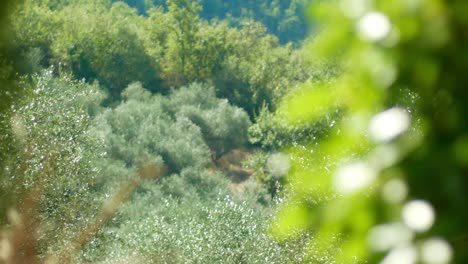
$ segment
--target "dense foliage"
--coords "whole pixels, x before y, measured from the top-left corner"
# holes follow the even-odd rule
[[[34,75],[29,79],[23,78],[18,85],[24,89],[23,99],[16,102],[11,109],[11,141],[2,143],[9,153],[2,169],[1,187],[2,199],[2,221],[8,211],[11,216],[12,205],[18,203],[19,208],[28,209],[32,206],[25,194],[40,195],[42,202],[36,206],[42,214],[34,216],[39,223],[41,232],[37,233],[50,248],[61,246],[62,241],[72,238],[86,223],[85,219],[92,219],[99,207],[99,196],[89,190],[95,181],[97,170],[94,162],[99,155],[96,145],[100,142],[88,133],[91,120],[90,115],[98,106],[100,99],[98,87],[72,80],[67,75],[58,79],[53,77],[53,70],[49,69],[40,74]]]
[[[232,106],[225,100],[216,98],[213,88],[197,84],[175,90],[168,96],[151,95],[136,82],[123,91],[125,101],[114,109],[107,109],[95,118],[95,125],[91,132],[103,141],[102,151],[109,154],[101,160],[102,187],[108,194],[117,191],[116,180],[121,182],[148,162],[163,164],[168,168],[163,179],[146,181],[134,194],[130,202],[122,206],[117,216],[97,237],[83,253],[82,258],[91,261],[104,261],[112,263],[117,259],[131,259],[149,263],[160,262],[216,262],[222,260],[232,263],[243,261],[253,262],[265,259],[281,259],[288,261],[302,256],[300,248],[289,243],[279,244],[265,233],[268,215],[272,213],[256,201],[265,201],[264,192],[254,183],[242,197],[232,193],[226,176],[214,170],[213,155],[221,155],[231,149],[244,146],[247,142],[247,128],[250,123],[248,116],[243,110]],[[106,182],[110,176],[114,180]]]
[[[275,36],[267,34],[267,30],[262,24],[251,21],[237,28],[230,27],[227,21],[207,21],[199,16],[200,6],[195,2],[167,1],[167,11],[160,7],[153,7],[147,11],[147,16],[139,16],[135,10],[121,2],[112,3],[105,1],[72,1],[57,8],[54,1],[28,1],[18,7],[18,11],[12,16],[13,34],[10,42],[15,49],[11,53],[20,55],[14,60],[22,73],[30,73],[52,64],[71,72],[78,79],[84,79],[89,82],[96,81],[109,92],[108,104],[120,99],[120,92],[134,81],[139,81],[147,89],[153,92],[167,93],[171,87],[179,87],[195,82],[208,82],[215,86],[216,94],[245,109],[252,117],[265,104],[273,109],[278,98],[290,87],[310,78],[312,74],[308,66],[291,46],[281,46]]]
[[[251,154],[247,131],[259,109],[274,109],[278,99],[289,87],[314,76],[301,52],[291,45],[281,46],[276,36],[267,34],[267,28],[245,15],[245,23],[222,20],[207,21],[197,2],[168,1],[161,7],[150,5],[143,16],[123,2],[97,1],[25,1],[13,8],[7,22],[10,28],[2,42],[2,79],[14,88],[1,90],[11,103],[2,105],[2,156],[1,193],[2,246],[8,244],[0,256],[2,262],[88,262],[138,261],[143,262],[216,262],[222,259],[231,263],[272,261],[283,262],[296,262],[305,256],[303,247],[307,242],[307,236],[288,243],[278,242],[266,232],[274,207],[273,197],[277,191],[269,188],[263,180],[269,173],[250,177],[254,170],[242,168],[242,160]],[[262,170],[261,157],[254,169]]]
[[[364,263],[466,263],[466,245],[467,155],[466,88],[466,55],[464,49],[468,5],[461,1],[315,1],[313,12],[317,35],[303,40],[308,30],[305,16],[307,1],[297,0],[254,1],[184,0],[141,0],[129,1],[93,0],[24,0],[12,6],[8,1],[0,3],[0,23],[5,26],[0,32],[0,263]]]
[[[228,21],[232,25],[237,27],[248,21],[257,21],[266,26],[269,32],[275,35],[280,39],[281,43],[291,42],[298,42],[304,39],[309,32],[310,25],[306,16],[307,7],[309,2],[302,0],[286,0],[274,1],[268,0],[258,1],[246,0],[230,1],[208,0],[197,1],[201,7],[200,16],[207,20],[215,19]],[[176,1],[153,0],[124,0],[129,6],[136,7],[141,14],[146,14],[151,7],[156,6],[168,7],[167,1],[179,4],[183,4],[189,1],[180,0]]]
[[[247,141],[246,130],[250,123],[248,116],[243,110],[229,105],[227,101],[215,97],[213,88],[197,84],[180,88],[166,97],[151,94],[143,89],[139,83],[133,83],[122,94],[127,100],[113,109],[107,109],[96,117],[94,132],[104,143],[105,147],[104,152],[108,153],[112,164],[117,163],[128,169],[140,166],[146,160],[162,160],[171,172],[178,172],[189,167],[198,168],[205,168],[213,162],[211,156],[219,156],[234,148],[240,148],[246,145]]]
[[[72,80],[63,72],[54,77],[54,68],[20,80],[18,85],[25,89],[26,96],[12,107],[11,131],[14,140],[8,144],[10,153],[3,169],[2,188],[2,206],[7,206],[8,219],[14,226],[19,224],[12,215],[19,213],[37,220],[37,253],[49,260],[73,258],[73,262],[90,261],[107,261],[111,264],[115,259],[136,258],[151,263],[158,261],[214,261],[225,258],[233,263],[243,260],[256,261],[264,258],[290,260],[302,257],[301,243],[305,243],[304,238],[296,243],[278,243],[266,233],[272,203],[271,196],[252,180],[243,187],[243,196],[233,191],[234,185],[216,165],[216,158],[235,148],[245,147],[247,143],[247,131],[250,121],[245,111],[229,104],[226,99],[217,99],[213,88],[205,85],[195,84],[175,90],[168,96],[152,95],[138,83],[132,84],[121,93],[124,100],[114,108],[101,107],[100,103],[104,98],[99,86]],[[126,204],[121,204],[118,212],[105,227],[101,227],[97,236],[84,244],[76,238],[84,236],[100,218],[100,212],[120,197],[114,195],[133,182],[136,174],[148,174]],[[39,195],[39,204],[29,204],[29,195]],[[151,171],[152,166],[164,168],[161,175]],[[194,251],[194,245],[203,240],[204,235],[207,240]],[[8,202],[17,204],[19,211],[13,210]],[[81,254],[79,249],[89,242]]]

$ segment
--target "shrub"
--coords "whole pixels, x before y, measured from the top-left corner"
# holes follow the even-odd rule
[[[179,117],[184,117],[189,119],[201,129],[205,141],[210,147],[215,156],[219,156],[234,148],[239,148],[245,146],[247,142],[247,129],[250,124],[249,116],[241,109],[230,105],[226,99],[217,99],[213,87],[200,84],[193,84],[188,87],[178,89],[172,93],[167,105],[170,112]]]

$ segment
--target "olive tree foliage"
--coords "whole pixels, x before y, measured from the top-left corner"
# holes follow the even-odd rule
[[[227,99],[221,99],[217,98],[213,87],[200,84],[192,84],[191,86],[178,89],[172,92],[166,105],[171,114],[180,118],[187,118],[201,129],[202,134],[205,141],[216,156],[222,155],[232,149],[247,146],[247,129],[251,124],[250,120],[243,109],[232,106]]]
[[[124,205],[119,212],[113,223],[104,229],[82,253],[79,259],[88,262],[114,263],[118,261],[145,263],[177,263],[181,262],[206,263],[224,262],[229,263],[262,263],[266,261],[270,263],[300,262],[306,257],[303,250],[306,240],[284,243],[279,243],[265,231],[268,226],[267,218],[271,217],[271,212],[249,199],[242,199],[226,194],[225,185],[213,184],[197,185],[197,190],[203,190],[205,194],[197,194],[191,193],[194,183],[181,181],[195,177],[202,177],[204,182],[214,177],[203,173],[187,171],[180,177],[175,176],[166,179],[177,181],[173,183],[163,182],[159,185],[151,184],[145,184],[129,203]],[[187,196],[177,196],[177,192],[170,191],[175,195],[167,196],[169,185],[178,186]]]
[[[15,102],[9,111],[10,129],[0,137],[4,141],[9,133],[12,140],[7,143],[8,156],[2,165],[1,193],[9,198],[9,202],[2,200],[2,214],[14,209],[37,210],[38,232],[39,241],[44,255],[49,250],[56,251],[65,247],[64,242],[70,241],[79,229],[84,227],[97,211],[99,198],[92,190],[98,171],[95,161],[100,156],[97,146],[100,142],[88,132],[92,114],[98,112],[99,104],[103,97],[98,87],[73,80],[65,75],[58,78],[53,77],[53,69],[49,69],[28,78],[22,78],[18,85],[25,93],[24,98]],[[38,195],[38,208],[28,208],[27,199],[31,195]],[[20,211],[20,215],[30,213]]]
[[[331,83],[307,85],[295,96],[285,99],[277,114],[295,124],[315,124],[339,109],[340,115],[334,126],[329,128],[326,136],[288,149],[292,157],[292,169],[288,177],[290,198],[277,218],[278,225],[273,232],[282,239],[293,237],[296,232],[311,232],[315,239],[309,249],[311,262],[320,263],[352,263],[361,261],[388,263],[463,263],[467,261],[467,216],[465,208],[467,189],[466,115],[468,110],[464,106],[467,94],[463,84],[467,83],[467,52],[462,43],[467,41],[465,32],[468,26],[465,13],[468,9],[467,1],[361,1],[358,9],[355,1],[323,2],[312,9],[317,18],[324,22],[322,33],[317,37],[311,51],[316,58],[326,58],[342,62],[344,71]]]
[[[118,212],[85,246],[83,251],[78,248],[68,254],[73,255],[73,262],[106,261],[110,263],[130,259],[149,262],[177,260],[214,261],[225,259],[233,263],[244,260],[257,261],[267,258],[288,261],[300,259],[300,247],[306,240],[293,243],[279,243],[264,232],[267,225],[266,217],[271,214],[270,209],[256,202],[261,194],[259,186],[252,186],[252,191],[238,196],[230,190],[228,178],[214,169],[211,156],[213,151],[223,151],[244,146],[247,139],[247,129],[250,124],[249,116],[241,109],[228,104],[226,99],[217,99],[213,88],[203,84],[195,84],[175,90],[169,96],[153,95],[138,83],[130,84],[122,94],[124,101],[114,108],[102,108],[99,103],[105,98],[98,85],[89,85],[82,81],[74,81],[64,73],[54,76],[55,70],[51,68],[41,73],[20,80],[20,85],[26,92],[27,97],[11,108],[11,134],[14,139],[9,146],[9,157],[3,170],[5,176],[1,180],[2,195],[11,195],[11,202],[6,209],[19,208],[29,194],[39,194],[39,206],[36,214],[39,249],[38,254],[43,257],[55,257],[75,246],[72,242],[93,224],[101,212],[101,204],[108,204],[110,199],[140,169],[148,164],[168,167],[168,176],[144,181],[127,203],[122,204]]]
[[[179,172],[186,167],[201,168],[207,168],[211,161],[212,152],[224,152],[236,147],[243,147],[247,142],[247,128],[250,124],[249,118],[244,111],[231,105],[225,100],[216,98],[213,88],[200,84],[194,84],[176,90],[167,97],[152,95],[138,83],[133,83],[123,93],[125,101],[114,109],[107,109],[96,117],[94,133],[105,142],[105,150],[108,154],[108,158],[113,161],[110,166],[116,162],[127,168],[134,168],[147,160],[161,160],[169,168],[170,172]]]
[[[95,118],[90,133],[104,142],[99,152],[107,153],[100,161],[101,176],[96,180],[103,192],[113,193],[118,185],[141,166],[150,163],[168,167],[167,174],[158,180],[152,179],[145,181],[136,191],[128,202],[122,205],[117,214],[91,241],[81,253],[77,255],[75,261],[112,263],[116,261],[137,261],[142,263],[167,262],[216,262],[222,260],[232,263],[261,261],[267,259],[278,262],[299,261],[303,256],[301,248],[308,241],[305,237],[290,243],[280,243],[266,233],[267,219],[272,213],[270,208],[257,202],[262,194],[259,186],[250,187],[251,191],[240,194],[231,192],[229,179],[214,167],[212,156],[236,148],[243,147],[247,142],[247,129],[250,124],[249,116],[242,109],[228,104],[227,100],[216,98],[214,88],[207,85],[197,83],[175,90],[168,96],[152,95],[138,83],[132,83],[122,93],[124,101],[113,109],[105,109]]]
[[[38,212],[32,216],[38,218],[39,256],[53,257],[69,250],[78,235],[91,226],[101,211],[101,204],[109,204],[109,198],[125,185],[141,167],[151,164],[168,167],[168,176],[144,181],[127,203],[121,205],[118,213],[86,245],[83,251],[71,252],[74,262],[105,261],[110,263],[130,258],[148,262],[177,260],[208,261],[226,259],[234,263],[241,260],[280,259],[287,261],[301,258],[300,247],[305,240],[296,243],[279,243],[265,233],[266,217],[271,213],[268,208],[257,203],[258,187],[253,186],[252,192],[240,195],[232,194],[227,177],[213,169],[211,151],[242,147],[246,142],[247,127],[251,124],[248,115],[241,109],[228,104],[226,100],[216,98],[213,88],[198,83],[174,91],[168,97],[153,95],[138,83],[131,84],[122,94],[124,101],[113,109],[99,106],[104,97],[98,86],[72,80],[65,73],[55,77],[53,68],[20,80],[20,85],[26,92],[27,97],[11,108],[11,133],[14,139],[8,150],[11,154],[3,170],[5,176],[1,180],[2,194],[12,195],[15,204],[1,204],[19,208],[28,194],[40,194]],[[216,145],[209,140],[220,140]]]

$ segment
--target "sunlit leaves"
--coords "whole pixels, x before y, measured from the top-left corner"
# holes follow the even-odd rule
[[[264,104],[271,110],[275,108],[279,98],[298,83],[313,77],[299,51],[294,51],[292,44],[280,46],[277,38],[273,35],[268,34],[268,29],[260,23],[242,19],[236,22],[237,28],[226,21],[207,21],[200,17],[201,5],[191,1],[170,1],[166,7],[153,7],[147,10],[147,16],[139,16],[136,10],[131,8],[121,1],[69,1],[61,3],[47,1],[43,2],[26,1],[11,18],[15,33],[11,41],[16,46],[20,55],[18,61],[22,73],[29,73],[53,65],[70,72],[78,79],[84,79],[88,82],[98,81],[102,87],[108,91],[109,96],[105,103],[109,104],[120,99],[120,94],[127,85],[135,81],[141,82],[145,88],[153,92],[167,93],[170,88],[188,85],[193,82],[208,82],[215,86],[217,95],[246,110],[252,120]],[[306,5],[301,1],[294,1],[290,4],[293,17],[297,15],[296,7]],[[275,3],[267,9],[279,10]],[[286,8],[287,3],[279,4]]]
[[[303,89],[295,94],[293,98],[289,97],[278,111],[288,117],[291,122],[316,122],[325,115],[330,112],[331,112],[340,106],[340,101],[339,94],[333,89],[329,89],[325,86],[318,86],[311,89]]]
[[[50,68],[39,74],[20,80],[20,85],[27,95],[13,106],[11,110],[13,116],[11,120],[12,130],[15,140],[11,143],[10,156],[6,164],[8,169],[5,175],[9,178],[2,179],[2,191],[14,197],[21,197],[35,192],[41,195],[37,197],[39,208],[33,208],[39,211],[38,219],[42,219],[39,243],[43,243],[45,247],[60,247],[81,227],[86,224],[86,220],[93,215],[96,209],[91,189],[98,172],[95,161],[98,155],[97,147],[100,142],[89,134],[90,115],[97,111],[98,102],[103,98],[98,87],[72,80],[66,75],[57,78],[53,76],[54,69]],[[23,206],[20,202],[8,206]]]
[[[110,154],[109,158],[123,161],[129,168],[138,166],[140,157],[155,158],[160,158],[175,172],[187,167],[205,167],[210,161],[210,149],[216,156],[224,153],[235,147],[239,147],[246,143],[246,130],[250,122],[244,111],[228,104],[226,100],[216,99],[213,88],[204,85],[196,84],[176,90],[169,97],[153,96],[144,90],[140,84],[136,83],[129,86],[123,93],[128,100],[115,108],[104,111],[96,120],[94,133],[106,141],[106,152]]]
[[[328,257],[339,263],[349,263],[361,259],[373,259],[374,255],[368,248],[366,238],[368,230],[382,221],[396,221],[422,233],[430,230],[434,222],[433,205],[440,204],[438,210],[449,214],[436,213],[435,221],[456,223],[456,217],[441,204],[453,206],[458,203],[454,196],[438,192],[434,194],[427,176],[457,193],[461,191],[448,187],[452,177],[445,174],[454,171],[450,158],[444,158],[437,153],[446,148],[448,131],[456,135],[465,124],[456,117],[461,110],[453,106],[455,99],[448,94],[457,93],[458,87],[451,85],[454,80],[464,79],[463,75],[457,73],[463,66],[456,57],[461,51],[453,48],[459,42],[450,43],[451,38],[463,38],[450,29],[448,10],[455,7],[440,1],[342,1],[338,2],[322,2],[313,9],[314,15],[326,25],[311,47],[314,58],[326,58],[343,63],[343,73],[330,83],[307,85],[302,92],[294,94],[283,103],[278,114],[290,117],[291,122],[315,124],[327,119],[339,108],[340,114],[332,128],[328,130],[327,135],[306,146],[294,146],[289,150],[293,158],[293,166],[289,177],[292,202],[291,208],[296,208],[298,200],[302,206],[297,211],[309,212],[304,217],[315,217],[309,229],[316,233],[317,243],[311,247],[310,253]],[[416,249],[418,242],[411,241],[407,247],[393,245],[382,263],[398,263],[402,261],[417,261],[420,256]],[[408,195],[427,197],[432,202],[410,202],[404,205]],[[450,249],[441,243],[440,251],[442,255],[450,256]],[[437,231],[448,234],[453,232],[440,225]],[[328,240],[326,236],[341,236],[339,242]],[[445,62],[447,58],[453,63],[449,68]],[[334,252],[328,251],[330,247],[339,248]],[[437,168],[437,172],[425,167]],[[320,201],[319,197],[330,197]],[[446,257],[443,264],[451,260]],[[283,229],[289,225],[283,222]],[[403,210],[402,216],[396,212]],[[464,227],[458,226],[460,233]],[[449,104],[453,107],[442,107]]]

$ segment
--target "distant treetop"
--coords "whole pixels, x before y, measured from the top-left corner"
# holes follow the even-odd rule
[[[268,28],[269,32],[277,36],[281,43],[293,42],[297,43],[304,39],[309,33],[310,24],[305,14],[309,1],[305,0],[234,0],[230,1],[214,0],[178,0],[175,2],[197,2],[202,8],[200,14],[202,18],[209,20],[215,19],[226,20],[235,26],[239,26],[246,21],[252,20],[260,22]],[[167,0],[124,0],[128,5],[137,9],[140,14],[146,14],[147,10],[154,6],[162,6],[167,9]],[[112,1],[117,3],[117,0]]]

